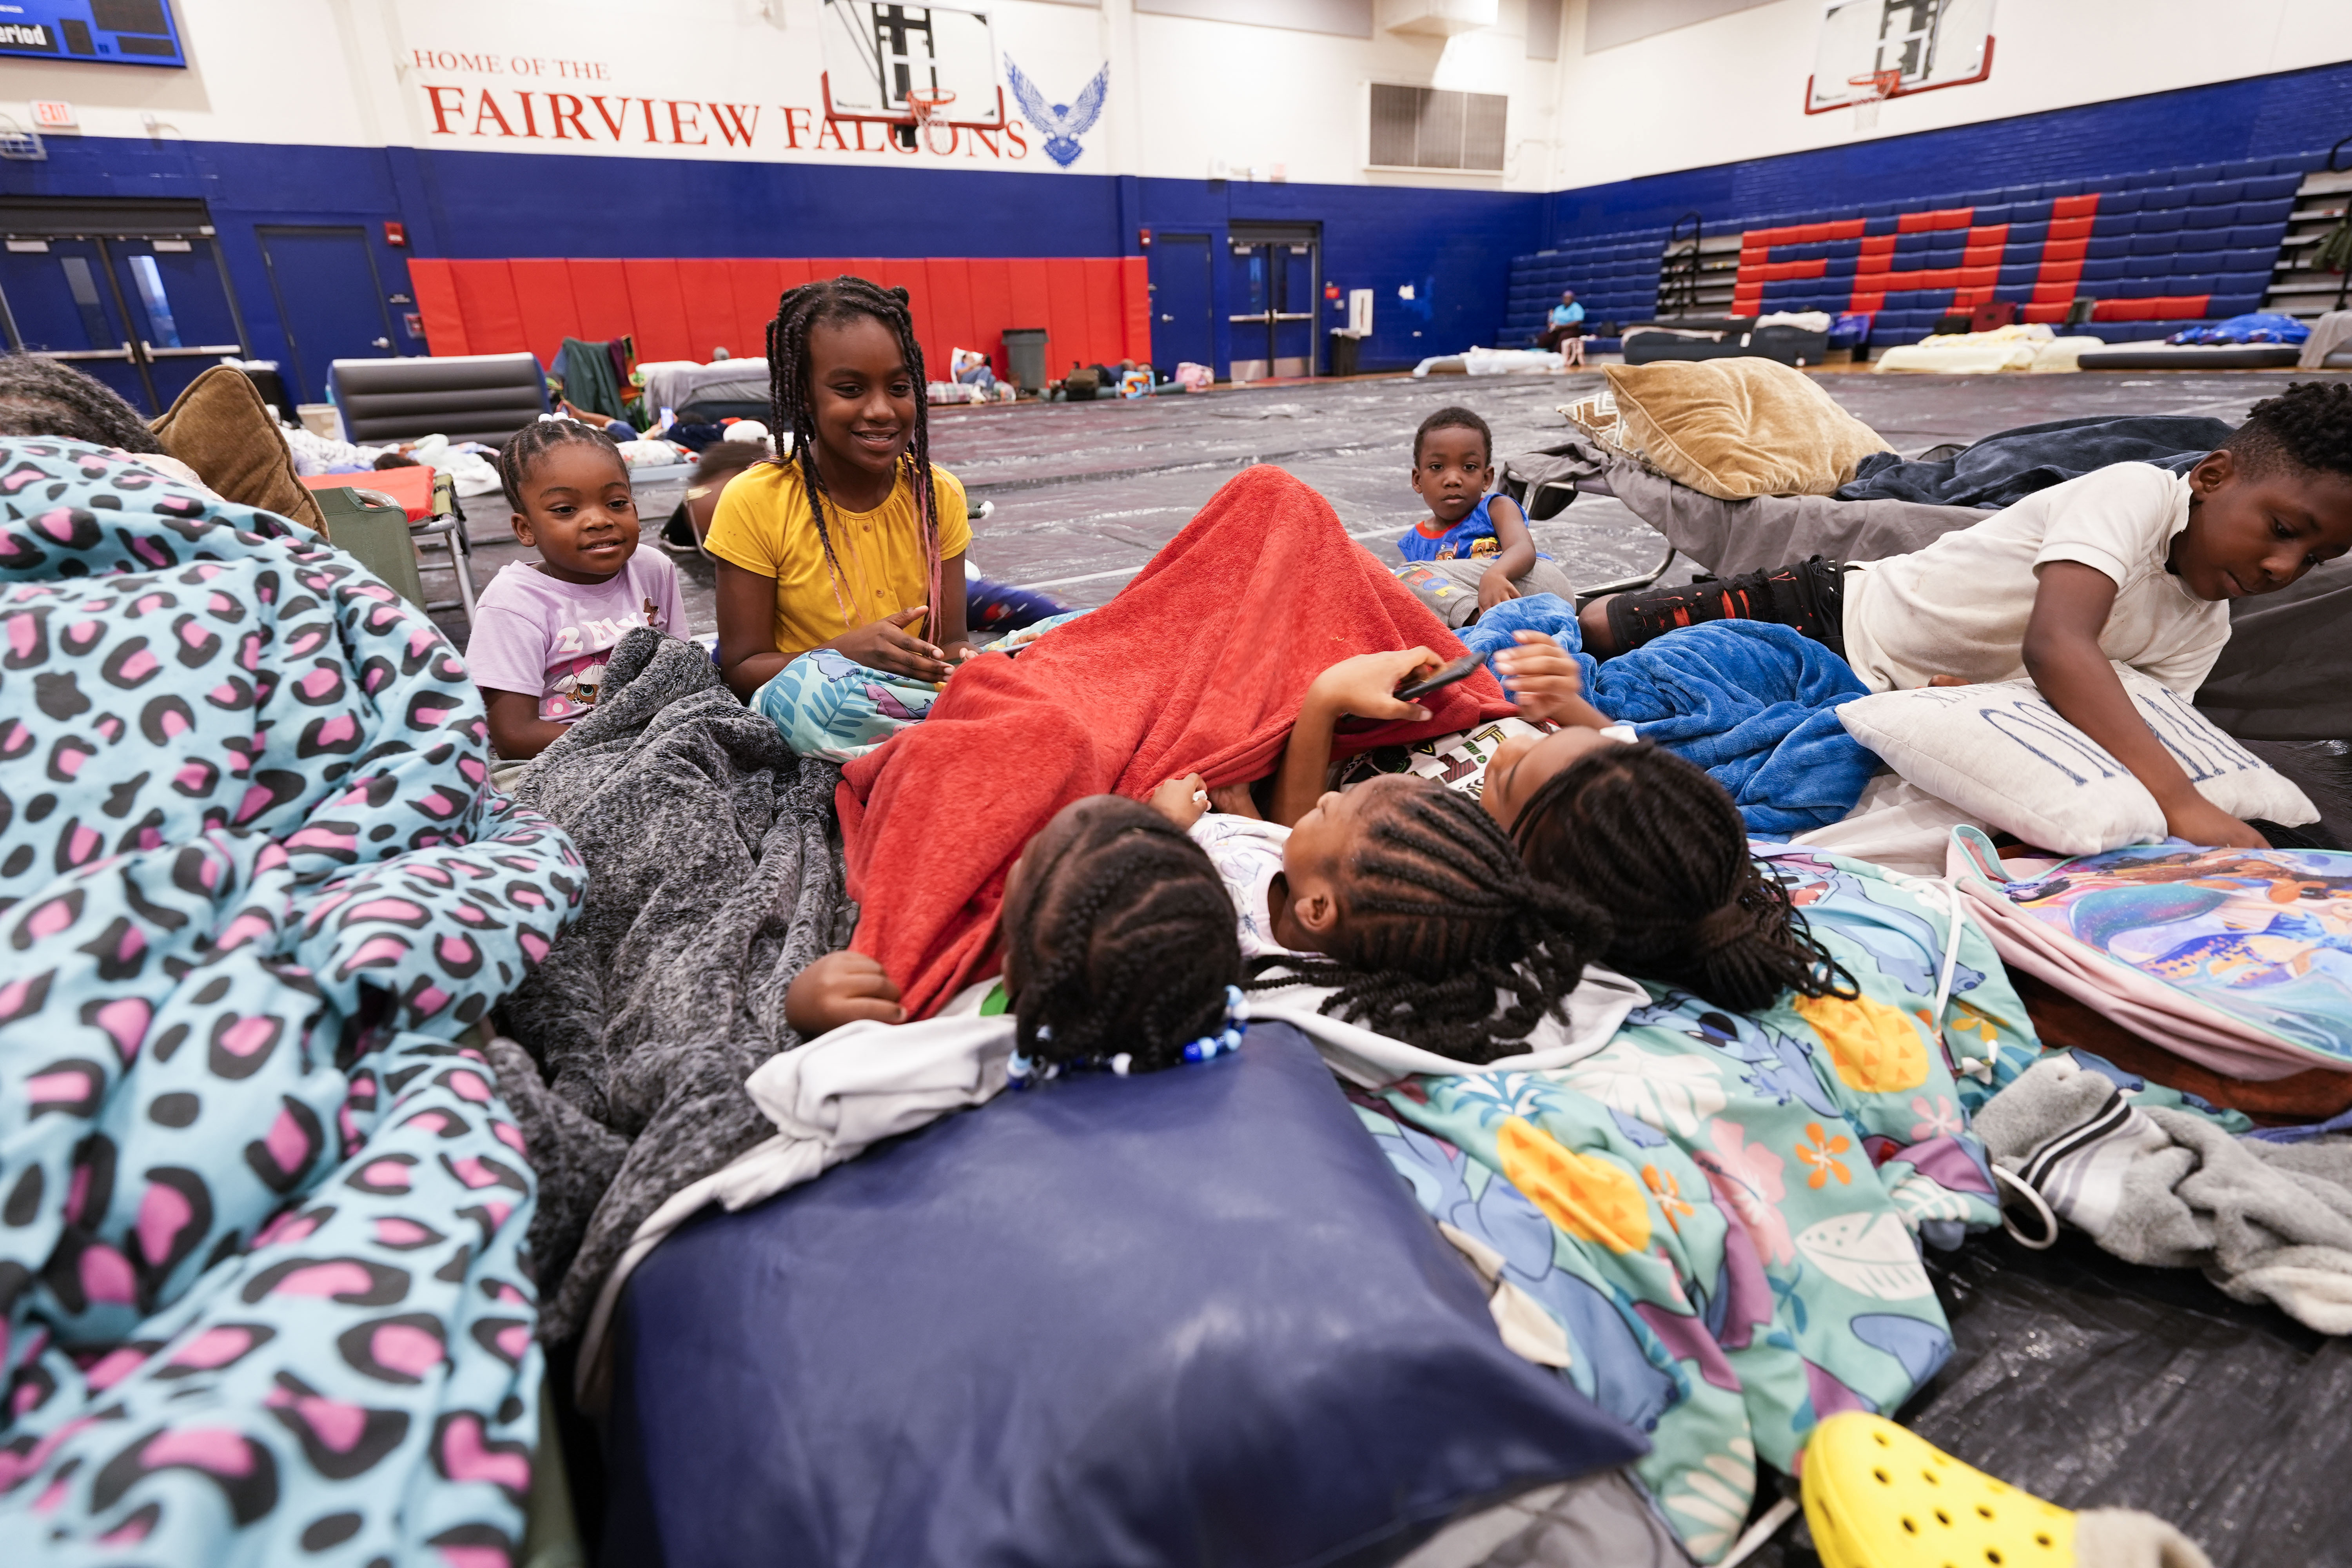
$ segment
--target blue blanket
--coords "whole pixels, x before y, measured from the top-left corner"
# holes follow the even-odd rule
[[[1988,437],[1942,462],[1906,460],[1893,453],[1875,453],[1861,460],[1855,479],[1834,492],[1837,500],[1890,499],[1944,505],[2001,509],[2036,491],[2117,462],[2145,462],[2183,474],[2230,436],[2233,427],[2219,420],[2202,416],[2137,416],[2069,419],[2016,428]]]
[[[1750,621],[1717,622],[1682,628],[1601,664],[1583,653],[1573,609],[1548,594],[1506,601],[1462,633],[1465,646],[1489,656],[1510,645],[1517,630],[1544,631],[1578,658],[1591,700],[1607,715],[1703,767],[1730,792],[1751,835],[1778,839],[1838,820],[1851,810],[1878,763],[1841,725],[1834,709],[1867,691],[1843,659],[1790,626]]]
[[[521,1534],[540,1380],[532,1279],[520,1250],[536,1196],[521,1139],[479,1054],[457,1042],[550,950],[584,885],[571,843],[542,818],[488,791],[485,712],[459,659],[426,617],[308,530],[210,497],[82,443],[0,439],[0,1522],[12,1563],[510,1561]]]

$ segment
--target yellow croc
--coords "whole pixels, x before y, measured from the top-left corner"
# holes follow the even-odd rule
[[[1803,1508],[1823,1568],[2074,1568],[2077,1515],[1999,1481],[1949,1457],[1902,1427],[1875,1415],[1850,1411],[1832,1416],[1816,1426],[1805,1449],[1801,1483]]]

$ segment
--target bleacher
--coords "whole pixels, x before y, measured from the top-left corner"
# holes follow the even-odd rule
[[[1573,289],[1585,310],[1585,331],[1605,353],[1616,346],[1602,329],[1611,323],[1650,321],[1657,310],[1660,256],[1667,230],[1652,228],[1572,241],[1553,249],[1512,258],[1507,322],[1498,347],[1530,347],[1546,325],[1549,310],[1564,289]]]
[[[1706,224],[1694,314],[1742,317],[1780,311],[1868,312],[1871,347],[1919,342],[1948,313],[1999,300],[2016,304],[2020,320],[2117,342],[2163,338],[2194,324],[2262,309],[2300,187],[2326,155],[2315,153],[2044,184]],[[1584,238],[1512,262],[1508,346],[1531,341],[1545,305],[1563,288],[1612,289],[1615,318],[1627,322],[1643,319],[1635,297],[1655,302],[1665,234],[1648,229]],[[1625,266],[1633,251],[1645,255],[1651,275],[1637,297],[1617,272],[1579,269]],[[2088,321],[2065,326],[2078,298],[2091,301]]]

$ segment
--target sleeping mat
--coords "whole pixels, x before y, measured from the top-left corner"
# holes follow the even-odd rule
[[[2352,1491],[2343,1485],[2342,1412],[2352,1400],[2352,1341],[2306,1330],[2274,1308],[2231,1301],[2191,1271],[2150,1268],[2121,1262],[2072,1233],[2047,1252],[2032,1251],[2000,1234],[1927,1262],[1957,1343],[1943,1369],[1900,1414],[1902,1423],[1958,1458],[2068,1508],[2135,1508],[2164,1518],[2200,1543],[2216,1568],[2342,1563],[2352,1534]],[[1749,1560],[1754,1568],[1818,1568],[1801,1525],[1784,1531]]]
[[[11,1563],[509,1563],[521,1533],[540,1379],[532,1282],[520,1246],[534,1202],[531,1170],[480,1055],[456,1042],[545,954],[571,917],[583,880],[570,842],[541,817],[488,792],[484,709],[457,655],[424,615],[312,532],[79,443],[9,437],[0,456],[0,1529]]]
[[[845,766],[837,795],[850,895],[864,910],[854,945],[881,961],[901,991],[909,1016],[925,1016],[987,969],[1004,873],[1027,840],[1065,804],[1102,792],[1143,798],[1166,777],[1199,771],[1213,786],[1272,773],[1309,683],[1330,664],[1359,653],[1426,647],[1443,658],[1459,656],[1463,645],[1368,551],[1350,538],[1324,498],[1280,469],[1259,465],[1233,479],[1116,598],[1017,654],[983,653],[957,670],[927,720]],[[1342,733],[1337,755],[1454,732],[1514,710],[1490,673],[1483,671],[1425,700],[1429,719]]]

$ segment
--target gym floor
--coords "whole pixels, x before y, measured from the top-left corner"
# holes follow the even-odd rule
[[[1235,389],[1137,401],[932,409],[932,457],[963,481],[974,509],[992,502],[992,514],[975,521],[971,558],[988,577],[1044,591],[1076,608],[1104,604],[1239,469],[1259,461],[1280,466],[1325,494],[1348,529],[1378,552],[1423,515],[1408,484],[1412,432],[1427,413],[1452,403],[1471,406],[1493,425],[1498,458],[1557,443],[1565,426],[1555,409],[1601,388],[1598,371],[1565,375],[1370,379]],[[1859,371],[1818,373],[1830,394],[1906,456],[2043,421],[2111,414],[2209,415],[2234,423],[2257,401],[2284,389],[2295,373],[2175,373],[1979,376],[1881,375]],[[1614,499],[1587,496],[1534,531],[1539,546],[1581,584],[1647,571],[1664,552],[1662,540]],[[482,586],[508,562],[530,558],[506,532],[504,504],[494,495],[471,503],[475,579]],[[715,630],[712,565],[698,555],[676,558],[696,632]],[[640,489],[646,549],[683,491],[676,481]],[[467,627],[454,612],[438,618],[462,648]],[[1685,581],[1696,569],[1679,560],[1664,581]]]

